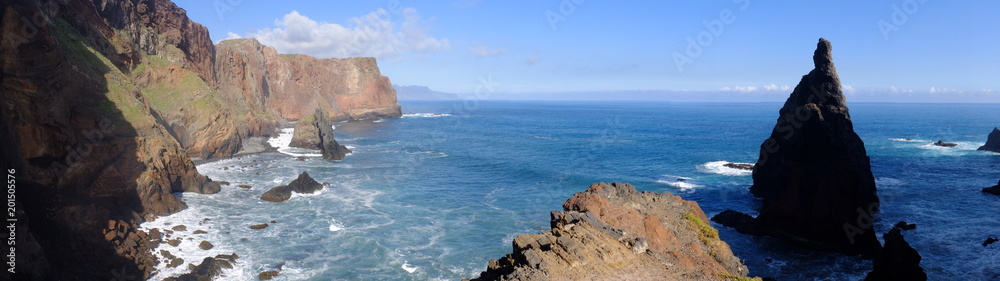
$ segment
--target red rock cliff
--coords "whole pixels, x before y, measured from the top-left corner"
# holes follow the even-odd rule
[[[262,45],[255,38],[221,41],[217,47],[217,69],[222,87],[233,92],[242,92],[246,98],[276,111],[280,117],[289,120],[297,120],[314,112],[317,107],[321,107],[336,120],[357,120],[384,117],[397,117],[401,116],[400,107],[396,100],[396,93],[387,77],[380,74],[375,58],[319,59],[304,55],[279,55],[275,49]]]

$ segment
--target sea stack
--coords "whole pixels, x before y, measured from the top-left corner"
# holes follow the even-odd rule
[[[760,155],[752,174],[753,184],[750,188],[752,195],[763,199],[762,207],[754,222],[755,228],[762,233],[790,239],[818,249],[853,254],[875,254],[881,249],[872,224],[872,215],[880,207],[875,182],[863,141],[855,132],[837,72],[833,62],[830,42],[820,37],[813,59],[815,68],[801,79],[779,112],[779,117],[770,137],[761,144]]]
[[[923,281],[927,280],[927,276],[920,265],[921,257],[918,252],[914,249],[905,241],[900,228],[893,228],[883,236],[885,242],[885,246],[883,250],[876,259],[873,260],[873,270],[866,275],[865,281],[900,280]]]
[[[1000,152],[1000,128],[995,127],[993,131],[989,135],[986,144],[977,149],[982,150],[996,152]]]
[[[333,121],[322,108],[317,108],[314,114],[305,117],[298,121],[294,129],[293,137],[289,146],[295,147],[321,150],[324,159],[331,160],[341,160],[352,151],[336,142],[333,131]]]

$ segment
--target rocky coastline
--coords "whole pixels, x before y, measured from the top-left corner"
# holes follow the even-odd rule
[[[223,184],[198,173],[194,162],[234,156],[239,152],[267,151],[258,141],[272,136],[279,123],[301,119],[302,114],[323,107],[335,121],[400,116],[400,112],[390,80],[380,74],[374,58],[322,60],[299,55],[280,55],[261,45],[262,52],[242,52],[239,42],[213,45],[207,29],[189,18],[184,10],[168,0],[107,1],[99,0],[67,0],[59,1],[15,0],[0,3],[3,65],[0,116],[0,141],[5,144],[0,153],[5,168],[18,172],[18,273],[0,273],[0,279],[27,280],[107,280],[120,276],[146,280],[157,262],[151,253],[158,240],[137,226],[143,222],[185,209],[187,205],[172,192],[215,193]],[[303,85],[289,82],[292,75],[314,82]]]

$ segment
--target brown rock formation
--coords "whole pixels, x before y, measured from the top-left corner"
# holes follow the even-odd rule
[[[229,87],[238,87],[238,91],[246,93],[246,97],[261,103],[274,110],[283,118],[289,120],[298,120],[313,113],[318,108],[323,108],[335,121],[372,119],[382,117],[401,117],[400,107],[396,101],[396,93],[387,77],[381,75],[374,58],[318,59],[304,55],[279,55],[274,48],[264,46],[254,39],[223,40],[217,47],[217,54],[220,83]]]
[[[695,202],[683,200],[677,196],[663,193],[637,192],[632,185],[617,183],[599,183],[591,186],[586,192],[578,193],[563,204],[564,211],[552,211],[551,230],[540,234],[518,235],[513,242],[513,252],[499,260],[491,260],[487,269],[476,280],[725,280],[738,277],[746,277],[748,270],[732,253],[727,244],[719,239],[717,231],[707,224],[707,218]]]
[[[833,61],[830,43],[821,37],[813,57],[815,68],[801,79],[780,111],[780,115],[770,137],[761,146],[759,159],[753,170],[753,185],[749,188],[752,194],[763,199],[762,207],[751,228],[759,232],[785,238],[818,249],[856,254],[875,254],[881,249],[872,224],[872,217],[877,210],[879,201],[869,159],[862,141],[855,132]]]
[[[303,172],[297,178],[287,185],[278,186],[271,189],[262,195],[259,199],[272,202],[282,202],[288,200],[294,192],[306,194],[311,194],[323,188],[323,185],[318,183],[305,172]]]
[[[332,125],[333,122],[321,108],[317,108],[314,114],[299,120],[294,129],[294,133],[289,146],[310,149],[317,149],[321,151],[324,159],[331,160],[341,160],[351,151],[346,147],[340,144],[335,140]]]

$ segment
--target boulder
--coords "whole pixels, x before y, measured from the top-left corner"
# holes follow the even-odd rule
[[[1000,182],[998,182],[998,184],[994,186],[985,188],[982,189],[982,193],[983,192],[995,195],[1000,195]]]
[[[875,260],[873,260],[874,267],[872,271],[867,274],[865,281],[897,280],[920,281],[928,280],[926,274],[919,265],[921,258],[918,252],[909,245],[905,240],[899,228],[894,228],[887,233],[883,237],[885,241],[885,246]]]
[[[266,223],[262,223],[264,224],[260,224],[252,225],[248,228],[255,230],[260,230],[268,227],[270,225]]]
[[[982,150],[996,152],[1000,152],[1000,128],[995,128],[988,136],[987,142],[977,150]]]
[[[293,137],[290,143],[290,147],[296,147],[310,149],[317,149],[321,151],[324,159],[333,160],[340,160],[352,151],[336,142],[333,131],[333,121],[323,109],[317,108],[314,114],[299,120],[294,129]]]
[[[933,144],[933,145],[941,147],[955,147],[959,145],[956,143],[949,143],[942,141],[944,140],[940,140],[934,143]]]
[[[875,254],[881,249],[872,224],[872,217],[880,206],[874,178],[864,144],[855,132],[837,72],[833,62],[830,42],[821,38],[813,55],[814,69],[802,78],[780,110],[778,119],[770,137],[761,145],[759,158],[752,173],[753,183],[749,192],[762,199],[762,207],[753,222],[755,228],[762,233],[784,238],[817,249],[855,254]]]
[[[272,270],[270,271],[266,271],[262,272],[258,275],[258,279],[261,280],[270,280],[279,275],[279,272],[277,271]]]
[[[214,245],[207,241],[201,241],[199,245],[199,248],[203,250],[209,250],[215,247],[214,246]]]
[[[263,194],[259,199],[272,202],[282,202],[288,200],[291,196],[292,192],[311,194],[323,188],[323,185],[318,183],[305,172],[302,172],[296,180],[293,180],[288,186],[284,185],[275,187]]]
[[[992,244],[998,241],[1000,241],[1000,239],[993,237],[988,237],[982,244],[984,247]]]
[[[273,188],[264,193],[260,198],[261,200],[273,202],[282,202],[290,199],[292,190],[286,185],[282,185]]]
[[[752,171],[754,167],[754,164],[748,163],[727,163],[722,166],[724,166],[730,168],[742,170],[745,170]]]
[[[169,277],[163,280],[165,281],[211,281],[222,274],[225,269],[232,269],[233,267],[232,263],[235,263],[239,255],[233,254],[231,255],[218,255],[215,257],[207,257],[198,265],[191,268],[191,272],[175,277]]]

